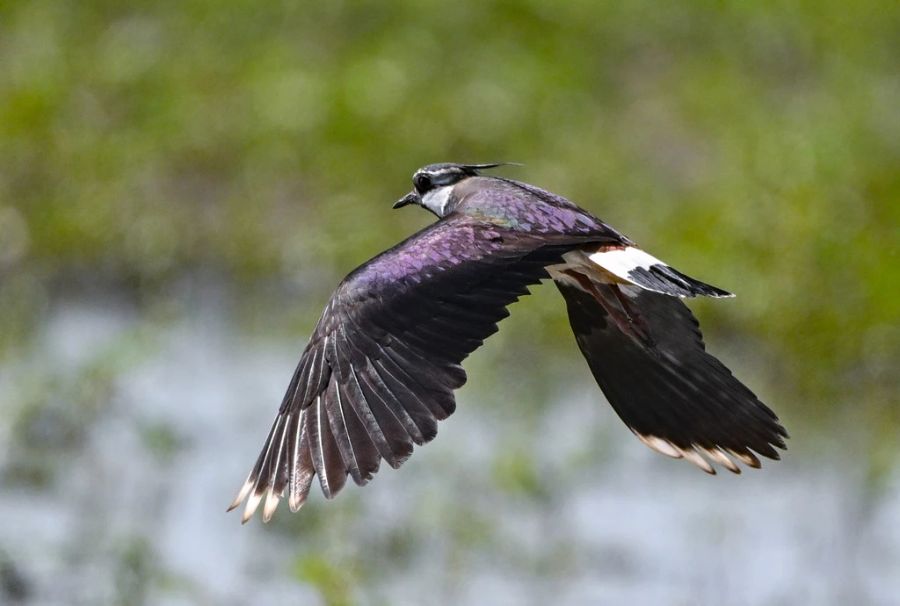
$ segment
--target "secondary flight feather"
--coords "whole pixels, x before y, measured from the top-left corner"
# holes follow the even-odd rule
[[[360,486],[370,481],[383,460],[396,469],[412,454],[414,447],[434,439],[439,422],[455,411],[454,391],[467,381],[462,361],[498,329],[497,323],[508,315],[507,307],[543,279],[552,278],[564,298],[575,339],[597,383],[619,416],[643,443],[664,455],[688,460],[710,474],[716,464],[739,474],[738,462],[759,468],[759,455],[777,460],[787,434],[776,415],[706,349],[696,320],[681,299],[698,296],[728,297],[732,294],[688,276],[640,249],[634,242],[568,200],[528,184],[480,173],[498,164],[443,164],[428,165],[413,174],[414,189],[393,206],[419,205],[438,216],[436,222],[357,268],[337,286],[302,354],[259,457],[229,510],[245,503],[242,521],[248,521],[262,504],[262,520],[268,521],[285,495],[292,512],[303,506],[316,476],[325,497],[333,498],[350,478]]]

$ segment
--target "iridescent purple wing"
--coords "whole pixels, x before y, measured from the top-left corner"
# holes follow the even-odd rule
[[[528,292],[528,286],[547,276],[545,265],[560,262],[561,255],[572,246],[572,238],[537,237],[459,215],[439,221],[357,269],[340,284],[330,300],[298,364],[266,444],[232,508],[247,501],[243,520],[249,519],[264,497],[263,520],[268,520],[285,492],[294,511],[306,500],[314,475],[318,476],[324,495],[331,498],[342,489],[348,476],[362,486],[376,473],[382,458],[395,468],[401,465],[417,446],[436,437],[437,423],[455,410],[454,390],[465,384],[466,374],[459,364],[497,330],[497,323],[509,314],[506,307]]]

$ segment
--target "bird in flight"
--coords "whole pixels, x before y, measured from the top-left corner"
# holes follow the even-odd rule
[[[564,298],[575,339],[597,383],[620,418],[646,446],[669,457],[685,459],[714,475],[713,463],[739,474],[738,462],[758,469],[760,455],[777,460],[787,434],[776,415],[706,349],[696,320],[681,299],[698,296],[728,297],[732,294],[686,275],[638,248],[633,241],[565,198],[525,183],[481,173],[501,165],[441,163],[422,167],[413,176],[414,189],[393,206],[419,205],[437,216],[437,221],[354,270],[338,285],[305,347],[259,457],[228,511],[246,502],[242,522],[249,520],[263,501],[262,518],[268,522],[285,494],[292,512],[303,506],[316,475],[325,497],[332,498],[343,488],[349,475],[358,486],[368,483],[383,460],[396,469],[412,454],[414,447],[434,439],[439,422],[455,411],[454,391],[467,381],[461,362],[498,329],[497,323],[508,315],[507,307],[543,279],[551,278]]]

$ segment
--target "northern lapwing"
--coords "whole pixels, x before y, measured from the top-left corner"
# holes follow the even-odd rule
[[[412,454],[414,448],[435,438],[438,422],[455,412],[454,391],[467,381],[461,362],[498,329],[497,323],[508,315],[507,307],[543,279],[551,277],[563,296],[577,343],[603,393],[623,421],[642,442],[661,454],[686,459],[712,475],[715,463],[738,474],[737,461],[759,468],[758,454],[775,460],[787,434],[776,415],[706,349],[696,320],[681,299],[698,296],[731,297],[731,293],[689,277],[640,249],[633,241],[565,198],[519,181],[480,174],[500,164],[432,164],[414,172],[413,190],[393,206],[421,205],[439,220],[354,270],[337,286],[301,356],[263,449],[229,511],[246,501],[242,521],[250,519],[264,498],[263,521],[268,521],[285,494],[292,512],[305,502],[315,475],[327,499],[336,496],[350,476],[358,486],[368,483],[383,459],[396,469]]]

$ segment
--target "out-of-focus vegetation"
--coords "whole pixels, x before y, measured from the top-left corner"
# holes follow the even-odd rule
[[[59,297],[114,291],[164,315],[183,285],[202,279],[222,286],[254,319],[291,310],[288,324],[302,339],[334,284],[349,269],[432,220],[424,211],[391,212],[390,204],[407,190],[413,169],[435,161],[520,161],[527,166],[504,172],[568,196],[687,272],[738,293],[737,301],[697,305],[707,331],[784,415],[794,436],[820,424],[865,436],[873,470],[884,470],[896,457],[900,350],[900,8],[895,1],[709,2],[303,2],[68,2],[28,0],[0,4],[0,361],[14,359]],[[525,367],[573,344],[554,289],[544,289],[515,330],[500,332],[511,347],[492,350]],[[534,469],[515,456],[494,463],[510,489],[541,496]],[[318,559],[299,560],[296,575],[318,580],[334,604],[346,601],[337,575]],[[104,392],[113,369],[96,371],[76,403]],[[533,400],[541,380],[506,386],[510,402]],[[147,439],[164,452],[179,443],[163,426],[149,426]],[[21,424],[42,412],[22,404]],[[40,460],[23,474],[45,474]],[[81,439],[76,430],[59,443]]]
[[[771,380],[807,418],[843,407],[880,424],[896,403],[900,293],[900,111],[900,13],[895,2],[706,2],[683,4],[566,2],[417,2],[259,3],[255,2],[71,3],[31,0],[6,3],[0,11],[0,246],[4,351],[25,337],[59,287],[111,283],[146,295],[201,267],[241,286],[276,280],[323,296],[336,277],[429,220],[422,212],[391,213],[388,204],[406,190],[411,170],[430,161],[518,160],[527,165],[511,174],[564,194],[604,217],[677,265],[739,292],[739,303],[704,310],[716,328],[765,346]],[[549,321],[541,339],[566,340],[563,322]]]

